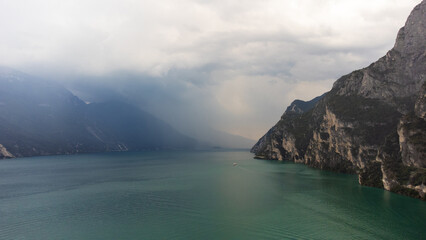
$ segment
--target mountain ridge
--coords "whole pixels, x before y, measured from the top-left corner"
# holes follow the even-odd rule
[[[8,68],[1,67],[0,75],[0,158],[24,157],[42,155],[71,154],[85,152],[121,151],[156,149],[182,149],[193,148],[197,146],[197,141],[178,132],[162,121],[132,105],[119,101],[87,104],[69,91],[58,84],[33,77],[24,73]]]
[[[285,113],[278,123],[265,134],[251,150],[259,158],[283,160],[285,159],[322,169],[348,173],[358,174],[360,184],[384,189],[409,196],[426,199],[426,156],[425,98],[426,60],[426,2],[423,0],[410,14],[404,27],[399,30],[394,47],[386,55],[367,67],[343,76],[334,83],[332,90],[324,95],[311,110],[295,113],[290,117]]]

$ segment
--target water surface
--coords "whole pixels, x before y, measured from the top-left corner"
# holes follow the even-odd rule
[[[356,176],[321,171],[297,164],[253,159],[250,153],[242,151],[218,151],[214,152],[162,152],[114,153],[24,158],[0,161],[0,239],[202,239],[398,239],[426,239],[426,203],[419,200],[397,195],[383,190],[358,185]]]

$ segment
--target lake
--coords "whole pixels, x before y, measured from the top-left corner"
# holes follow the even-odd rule
[[[426,239],[426,202],[395,194],[379,189],[359,186],[356,176],[322,171],[298,164],[254,159],[248,151],[176,151],[160,152],[126,152],[23,158],[0,161],[0,239],[204,239],[392,239]]]

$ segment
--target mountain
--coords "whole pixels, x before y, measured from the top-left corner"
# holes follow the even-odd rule
[[[87,104],[60,85],[30,76],[26,74],[7,68],[0,68],[0,158],[20,157],[40,155],[69,154],[85,152],[120,151],[154,149],[170,149],[191,148],[197,145],[196,141],[181,134],[165,123],[151,115],[131,105],[121,102],[112,102]]]
[[[426,82],[426,4],[424,0],[411,13],[405,25],[398,33],[395,45],[386,55],[366,68],[355,71],[342,77],[335,82],[331,91],[325,94],[316,102],[293,102],[276,125],[264,135],[252,149],[258,158],[289,160],[318,168],[359,175],[359,184],[382,188],[394,192],[426,200]]]
[[[256,153],[256,158],[263,158],[280,160],[289,159],[291,152],[297,152],[296,146],[284,145],[291,142],[295,142],[295,137],[302,138],[292,129],[297,129],[303,134],[303,129],[299,129],[305,127],[306,117],[302,119],[303,113],[304,113],[312,109],[325,95],[324,93],[323,95],[306,102],[301,100],[296,100],[292,102],[281,117],[280,121],[273,127],[252,147],[251,152]]]

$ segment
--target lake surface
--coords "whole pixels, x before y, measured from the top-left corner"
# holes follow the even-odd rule
[[[0,239],[210,239],[417,239],[426,239],[426,202],[398,195],[385,191],[358,185],[356,176],[332,173],[309,168],[303,165],[253,159],[251,154],[243,151],[183,152],[171,152],[113,153],[24,158],[0,161]]]

